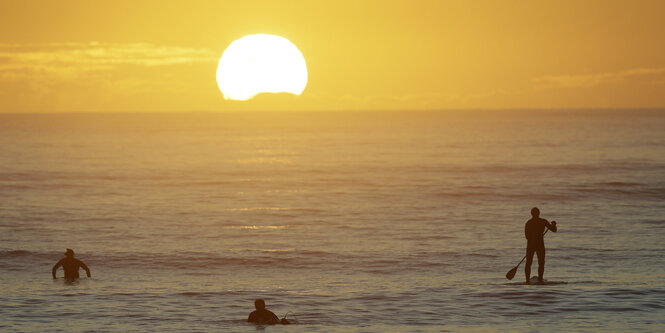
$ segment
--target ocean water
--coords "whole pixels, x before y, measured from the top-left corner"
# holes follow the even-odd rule
[[[277,332],[607,331],[657,332],[665,330],[665,111],[628,110],[386,112],[299,112],[0,115],[0,332],[180,332],[197,331],[252,332],[258,329]],[[539,206],[545,219],[558,221],[559,232],[545,235],[547,251],[546,279],[557,283],[541,286],[523,285],[523,263],[512,282],[503,277],[525,254],[524,224],[532,206]],[[69,247],[91,268],[92,276],[70,284],[51,278],[50,269]],[[257,326],[245,323],[255,298],[264,298],[269,309],[298,323],[290,326]]]

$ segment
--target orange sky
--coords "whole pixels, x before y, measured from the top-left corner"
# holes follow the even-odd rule
[[[474,108],[665,107],[665,19],[665,1],[236,1],[10,1],[0,3],[0,112],[250,110],[470,109]],[[302,96],[263,95],[246,102],[224,100],[215,81],[217,62],[224,49],[234,40],[255,32],[279,35],[290,39],[302,52],[308,64],[309,82]]]

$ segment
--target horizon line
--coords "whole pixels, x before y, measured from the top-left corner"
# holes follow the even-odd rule
[[[648,111],[665,112],[665,106],[657,107],[567,107],[563,108],[531,107],[501,108],[453,108],[431,109],[334,109],[312,110],[262,110],[258,109],[252,110],[127,110],[105,111],[44,111],[14,112],[6,112],[0,111],[0,115],[55,115],[88,114],[137,114],[182,113],[281,113],[285,112],[298,113],[335,112],[495,112],[518,111],[531,111],[535,112],[552,111]]]

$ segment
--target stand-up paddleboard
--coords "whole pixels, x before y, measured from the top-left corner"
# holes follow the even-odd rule
[[[519,282],[507,283],[507,285],[557,285],[568,284],[567,282],[561,281],[553,281],[547,280],[539,281],[537,277],[538,276],[534,277],[531,277],[529,283],[523,282]]]
[[[567,284],[567,282],[559,281],[552,281],[544,279],[541,281],[539,281],[537,277],[531,277],[529,285],[552,285]]]

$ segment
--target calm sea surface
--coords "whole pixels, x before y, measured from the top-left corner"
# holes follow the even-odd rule
[[[175,332],[200,331],[254,332],[258,329],[275,332],[604,331],[665,331],[665,112],[632,110],[616,111],[571,111],[340,112],[0,115],[0,330],[25,332],[74,331],[124,332],[133,331]],[[558,221],[560,231],[545,235],[547,254],[546,279],[560,283],[543,286],[523,286],[523,265],[511,282],[503,276],[524,256],[524,225],[532,206],[539,206],[545,219]],[[68,247],[91,268],[92,276],[71,284],[51,279],[50,269]],[[259,327],[245,323],[255,298],[264,298],[270,310],[300,323],[292,326]]]

